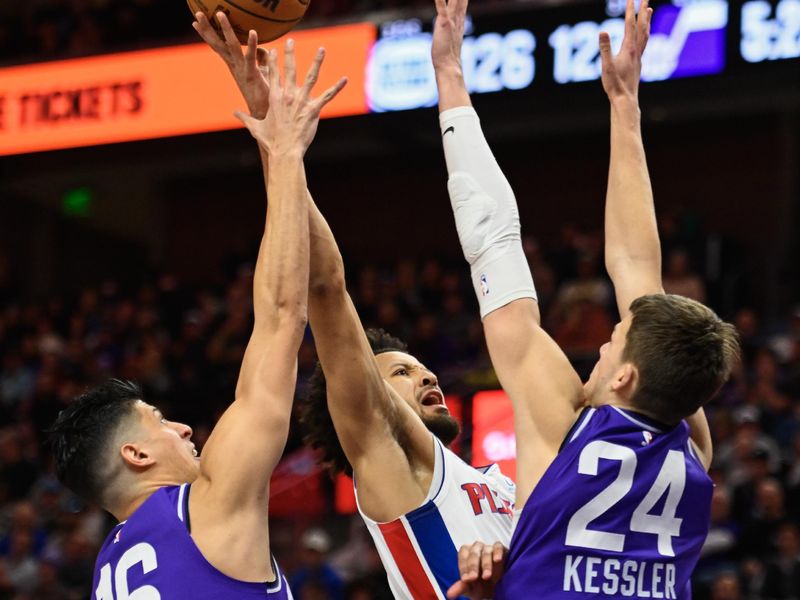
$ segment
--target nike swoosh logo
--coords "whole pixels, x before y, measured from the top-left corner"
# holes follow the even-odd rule
[[[449,133],[453,133],[455,132],[455,128],[453,126],[449,126],[443,133],[443,137]]]

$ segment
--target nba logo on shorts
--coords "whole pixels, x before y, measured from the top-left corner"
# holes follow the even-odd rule
[[[645,446],[649,445],[652,441],[653,439],[653,434],[648,431],[643,431],[642,433],[644,440],[641,445]]]
[[[485,274],[481,274],[480,279],[480,285],[481,295],[484,296],[488,295],[489,291],[487,280]]]

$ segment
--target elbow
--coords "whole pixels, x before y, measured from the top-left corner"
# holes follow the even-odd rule
[[[272,431],[284,437],[287,437],[291,422],[292,414],[291,405],[287,406],[273,407],[269,414],[268,423]]]
[[[309,283],[309,294],[317,298],[322,298],[346,294],[346,286],[344,270],[340,265],[323,273],[313,275]]]
[[[308,311],[307,302],[295,301],[287,301],[285,302],[279,302],[274,305],[267,315],[262,315],[257,312],[255,316],[256,322],[256,327],[266,327],[272,331],[282,331],[303,334],[308,323]]]
[[[606,251],[605,264],[607,272],[612,281],[622,278],[633,273],[640,277],[643,274],[652,274],[656,275],[660,278],[662,267],[660,253],[659,251],[647,252],[621,252],[613,253]]]
[[[305,329],[308,323],[308,309],[307,302],[292,302],[277,306],[277,316],[276,318],[279,328],[293,331],[298,330],[302,333]]]
[[[624,272],[626,265],[630,260],[626,254],[622,253],[612,253],[607,250],[605,254],[605,266],[608,274],[612,281],[617,277],[620,272]]]

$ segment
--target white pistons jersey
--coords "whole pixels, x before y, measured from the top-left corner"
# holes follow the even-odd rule
[[[462,545],[482,541],[488,543],[501,542],[508,547],[511,538],[515,496],[515,483],[501,473],[497,465],[479,469],[471,467],[432,436],[435,442],[435,464],[431,485],[426,499],[420,507],[388,523],[378,523],[361,513],[374,540],[387,574],[394,598],[408,600],[445,599],[446,590],[459,579],[457,553]]]

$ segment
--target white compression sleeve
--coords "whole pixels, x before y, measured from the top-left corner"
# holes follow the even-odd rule
[[[449,175],[448,188],[462,250],[471,267],[472,282],[480,305],[481,318],[509,303],[520,298],[537,298],[529,266],[522,248],[519,218],[515,196],[491,151],[481,129],[478,115],[472,107],[458,107],[441,113],[440,120],[445,156]]]

